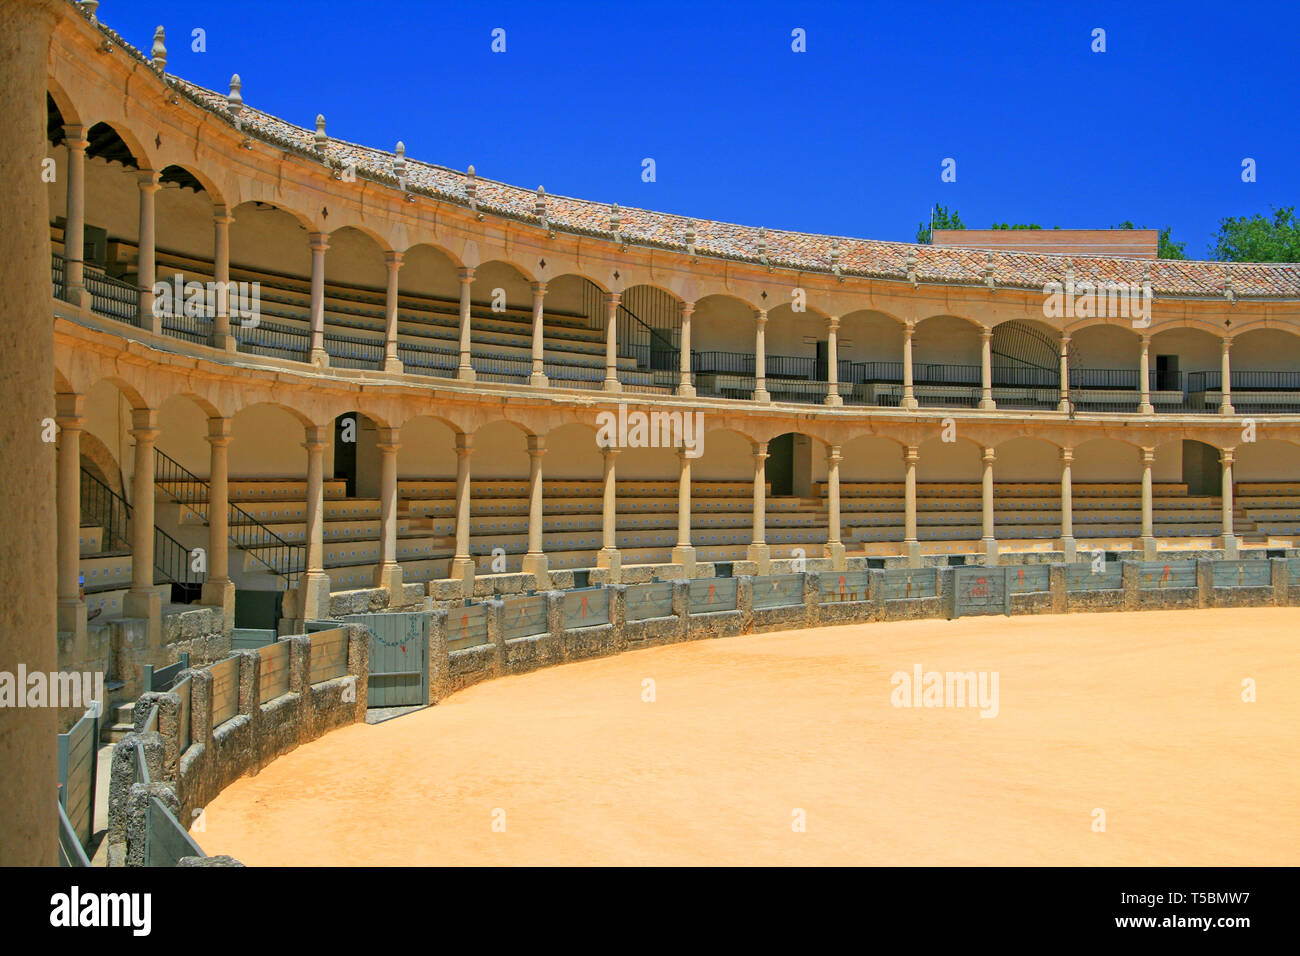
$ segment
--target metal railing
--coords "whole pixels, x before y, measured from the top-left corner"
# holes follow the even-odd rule
[[[405,342],[399,342],[397,349],[399,358],[402,362],[404,371],[410,373],[452,378],[456,376],[459,359],[459,352],[453,349]]]
[[[80,473],[80,496],[81,518],[101,528],[103,533],[101,549],[107,551],[130,551],[130,508],[123,498],[83,467]]]
[[[109,276],[101,270],[86,263],[83,267],[83,280],[91,299],[91,311],[104,316],[120,320],[132,325],[138,325],[139,302],[140,296],[138,287],[119,279]]]
[[[67,301],[66,270],[66,257],[57,253],[52,252],[52,263],[51,261],[53,293],[56,298]]]
[[[238,350],[242,352],[299,361],[307,361],[310,351],[310,334],[301,329],[262,320],[257,326],[244,326],[232,322],[232,333],[238,342]]]
[[[1300,372],[1284,371],[1267,371],[1233,370],[1230,379],[1233,391],[1300,390]],[[1193,393],[1205,391],[1218,390],[1222,389],[1222,374],[1220,370],[1188,372],[1188,391]]]
[[[323,346],[330,358],[330,364],[334,367],[376,369],[382,368],[386,346],[382,340],[330,331],[327,327],[323,335]]]
[[[284,579],[287,586],[294,586],[298,576],[305,568],[306,545],[289,543],[260,521],[236,505],[228,502],[228,525],[229,539],[240,549],[247,552],[270,571]],[[174,500],[185,506],[210,502],[210,486],[160,450],[155,449],[156,455],[155,483],[157,487]]]

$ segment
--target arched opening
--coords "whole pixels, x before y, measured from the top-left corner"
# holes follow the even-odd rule
[[[974,407],[978,405],[982,380],[982,345],[980,328],[969,320],[951,315],[936,315],[916,323],[913,341],[913,377],[918,403],[923,407],[947,406]]]
[[[697,300],[692,322],[692,367],[697,395],[746,399],[752,398],[755,385],[755,337],[756,319],[753,307],[741,299],[723,294],[713,294]]]
[[[359,412],[351,411],[335,417],[334,428],[333,478],[344,482],[346,498],[378,499],[381,495],[380,454],[378,447],[378,430],[375,422]]]
[[[385,250],[371,235],[354,227],[344,227],[330,234],[325,256],[324,347],[334,367],[379,369],[383,367],[385,354],[387,269],[384,259]]]
[[[231,319],[231,329],[242,352],[304,362],[310,354],[310,287],[311,255],[307,227],[297,216],[268,203],[254,201],[240,204],[232,212],[233,220],[229,227],[230,280],[240,282],[259,282],[260,296],[259,314],[256,319]]]
[[[1021,320],[1004,321],[994,327],[990,343],[991,379],[998,407],[1006,408],[1057,408],[1060,400],[1060,334],[1048,324],[1035,320]]]
[[[1300,357],[1300,335],[1279,329],[1252,329],[1232,338],[1230,351],[1232,404],[1240,414],[1276,412],[1300,412]],[[1189,377],[1189,392],[1194,393],[1203,388],[1202,403],[1209,409],[1222,403],[1222,376],[1220,370]]]
[[[1203,392],[1205,375],[1221,369],[1222,341],[1220,337],[1202,329],[1187,327],[1163,330],[1152,335],[1149,349],[1149,364],[1152,393],[1168,393],[1173,397],[1163,402],[1159,396],[1153,398],[1153,405],[1159,410],[1177,411],[1188,410],[1186,398],[1189,391]]]
[[[519,383],[528,381],[532,370],[532,297],[531,280],[511,263],[494,259],[476,268],[471,287],[472,317],[471,326],[472,340],[471,345],[472,363],[479,381]]]
[[[620,302],[620,321],[617,333],[620,340],[626,340],[626,347],[636,362],[636,367],[642,371],[672,372],[680,368],[681,303],[676,296],[656,286],[638,285],[625,289]],[[675,384],[675,375],[656,376],[655,385]]]
[[[1078,411],[1136,411],[1139,399],[1140,338],[1133,329],[1119,325],[1094,324],[1073,331],[1068,355],[1071,405]]]
[[[863,310],[842,315],[838,339],[840,381],[854,383],[853,392],[844,395],[845,403],[897,407],[902,398],[903,368],[903,325],[892,316],[873,310]]]

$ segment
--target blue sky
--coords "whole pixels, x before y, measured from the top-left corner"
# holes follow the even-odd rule
[[[168,31],[168,70],[224,93],[232,71],[242,75],[244,102],[310,128],[322,112],[333,136],[384,148],[404,140],[408,155],[528,188],[751,225],[910,242],[935,201],[959,210],[968,228],[1017,221],[1082,228],[1108,227],[1126,219],[1150,227],[1171,226],[1190,254],[1201,259],[1220,219],[1297,203],[1300,178],[1300,4],[1293,2],[1195,3],[863,3],[497,2],[271,3],[104,0],[100,17],[146,53],[160,21]],[[941,161],[956,159],[957,182],[940,182]],[[1106,29],[1107,52],[1091,53],[1091,31]],[[1257,161],[1257,182],[1240,181],[1245,156]],[[790,50],[794,28],[806,30],[807,53]],[[641,182],[642,159],[656,161],[657,182]],[[506,53],[491,52],[492,30],[506,30]],[[189,49],[195,27],[206,30],[206,53]]]

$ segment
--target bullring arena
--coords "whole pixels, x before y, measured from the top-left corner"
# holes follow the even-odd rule
[[[15,792],[11,859],[79,862],[95,829],[96,794],[108,789],[106,831],[96,859],[109,865],[169,865],[219,855],[250,864],[558,863],[1295,864],[1297,840],[1270,821],[1295,818],[1296,629],[1300,581],[1300,267],[954,248],[799,234],[612,206],[520,188],[330,136],[324,116],[306,129],[259,111],[236,75],[227,91],[206,90],[166,71],[166,36],[141,53],[96,18],[96,4],[58,3],[4,78],[40,119],[9,138],[55,172],[21,199],[40,214],[14,228],[6,278],[17,314],[52,318],[52,342],[16,345],[13,388],[43,425],[13,437],[16,482],[50,492],[6,514],[5,532],[46,520],[57,540],[15,539],[7,561],[44,580],[16,608],[12,653],[30,670],[105,674],[99,706],[5,717],[48,736],[48,752],[5,753],[18,781],[59,768],[59,804]],[[961,706],[902,707],[891,698],[891,676],[914,669],[999,676],[996,717]],[[1049,289],[1074,298],[1065,314],[1044,308]],[[96,742],[115,746],[97,771]]]

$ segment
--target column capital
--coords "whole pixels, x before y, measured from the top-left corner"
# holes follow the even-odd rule
[[[1144,465],[1149,465],[1154,462],[1155,448],[1141,447],[1141,460]]]
[[[982,327],[981,334],[982,341],[990,342],[994,334],[992,328],[986,327]]]
[[[472,282],[474,278],[476,269],[469,267],[464,267],[457,270],[457,274],[459,281],[463,284],[468,284]]]
[[[329,248],[328,237],[327,233],[316,232],[312,232],[308,234],[309,246],[312,252],[318,252],[323,254]]]
[[[377,429],[377,446],[381,451],[390,452],[395,452],[400,449],[401,445],[400,436],[401,428],[381,427]]]
[[[1232,342],[1232,335],[1226,335],[1222,338],[1221,347],[1223,352],[1226,353],[1230,350]]]
[[[455,436],[455,448],[456,452],[459,457],[468,457],[473,452],[473,440],[472,435],[465,433],[460,433]]]
[[[693,301],[684,301],[681,306],[681,312],[683,316],[690,316],[694,312],[696,303]]]
[[[80,393],[66,392],[56,394],[55,398],[56,416],[56,421],[61,428],[81,428],[84,423],[84,395]]]
[[[622,293],[615,292],[605,293],[604,300],[606,305],[612,305],[616,306],[621,303]]]
[[[526,440],[528,453],[531,457],[538,458],[545,454],[546,449],[544,436],[528,436]]]
[[[213,220],[214,224],[228,227],[235,221],[233,216],[230,212],[228,206],[224,204],[218,204],[213,206]]]
[[[1060,338],[1060,347],[1063,352],[1068,347],[1072,340],[1070,335],[1066,334],[1062,334]]]
[[[603,456],[608,459],[611,459],[615,457],[623,450],[613,445],[605,445],[601,447]]]
[[[919,446],[915,445],[909,445],[904,448],[903,456],[905,462],[913,464],[919,462]]]
[[[913,338],[915,331],[915,324],[910,321],[903,323],[903,333],[905,338]]]
[[[547,282],[543,281],[540,281],[531,283],[531,289],[535,297],[540,297],[546,294],[548,286]]]
[[[160,172],[155,170],[143,170],[138,172],[137,179],[137,183],[140,190],[145,193],[152,193],[157,191],[161,188],[160,181]]]
[[[841,451],[841,446],[837,445],[827,445],[827,460],[828,464],[839,464],[843,459]]]
[[[840,316],[828,316],[827,319],[828,329],[833,332],[838,330],[840,323]]]
[[[149,440],[156,438],[158,433],[157,410],[152,408],[138,408],[132,410],[132,426],[130,433],[138,438],[143,437]]]
[[[83,151],[88,148],[89,143],[86,134],[86,127],[76,124],[64,124],[63,129],[65,140],[64,145],[70,149],[77,151]]]
[[[996,460],[995,448],[987,447],[983,449],[982,460],[984,464],[993,464]]]
[[[1142,332],[1144,333],[1140,333],[1140,342],[1143,347],[1149,347],[1152,337],[1150,333]]]
[[[309,451],[323,450],[328,441],[332,439],[333,423],[329,425],[310,425],[305,428],[305,439],[302,446]]]
[[[1059,454],[1060,460],[1064,463],[1070,463],[1074,460],[1073,447],[1062,447]]]
[[[766,459],[770,457],[768,450],[768,442],[764,441],[762,442],[752,442],[751,446],[755,459]]]
[[[1232,465],[1235,459],[1234,453],[1235,449],[1222,449],[1220,457],[1220,463],[1225,466]]]
[[[400,268],[403,263],[404,255],[401,251],[390,250],[384,253],[385,263],[390,271],[395,271]]]
[[[230,443],[232,436],[232,420],[229,418],[213,416],[208,418],[208,434],[205,439],[211,444],[218,447],[224,447]]]
[[[768,319],[768,314],[766,309],[755,309],[754,312],[755,318],[760,328],[764,326]]]

